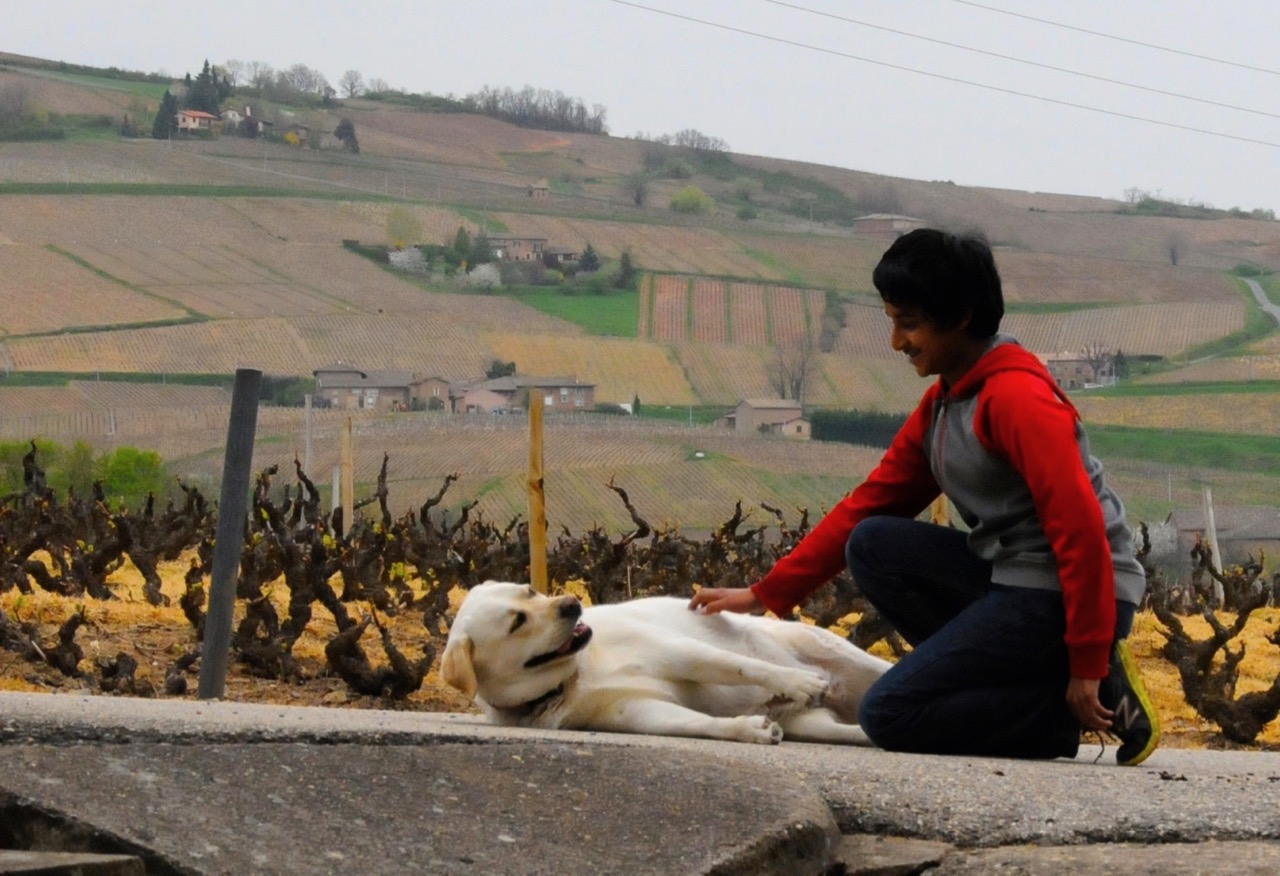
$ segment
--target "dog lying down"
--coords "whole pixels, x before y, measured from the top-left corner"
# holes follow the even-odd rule
[[[829,631],[802,623],[731,613],[708,615],[690,609],[683,598],[657,597],[585,608],[574,596],[548,597],[525,585],[489,581],[470,589],[451,627],[442,660],[442,679],[481,705],[492,722],[502,725],[698,737],[768,744],[787,738],[826,743],[871,744],[856,723],[859,702],[871,684],[891,665]]]

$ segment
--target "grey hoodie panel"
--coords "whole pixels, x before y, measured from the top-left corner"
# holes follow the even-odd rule
[[[1061,591],[1056,562],[1024,480],[1012,467],[982,446],[973,425],[979,395],[962,398],[943,398],[936,407],[925,446],[934,476],[969,530],[968,543],[975,553],[993,564],[993,581],[1004,585]],[[1091,454],[1083,427],[1076,421],[1076,438],[1081,461],[1101,507],[1115,571],[1116,598],[1139,605],[1146,588],[1145,574],[1137,560],[1121,501],[1105,483],[1102,464]]]

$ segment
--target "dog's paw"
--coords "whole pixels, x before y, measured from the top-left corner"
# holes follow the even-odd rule
[[[745,716],[738,719],[741,723],[743,731],[742,741],[758,744],[777,744],[782,741],[784,734],[782,726],[777,722],[766,716]]]
[[[813,671],[797,669],[790,673],[785,687],[779,692],[781,696],[799,706],[812,707],[820,705],[828,689],[829,684],[827,678],[821,674]]]

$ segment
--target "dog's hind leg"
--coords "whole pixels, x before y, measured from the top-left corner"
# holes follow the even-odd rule
[[[873,744],[858,725],[838,722],[835,714],[826,708],[805,710],[779,718],[786,737],[790,740],[868,746]]]
[[[729,717],[715,717],[672,702],[647,698],[626,701],[617,704],[607,712],[599,713],[591,724],[591,729],[628,733],[705,738],[761,744],[775,744],[783,740],[783,728],[769,717],[760,715],[749,715]]]

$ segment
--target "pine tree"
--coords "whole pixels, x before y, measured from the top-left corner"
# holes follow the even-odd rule
[[[206,58],[201,71],[190,85],[185,98],[186,108],[203,111],[215,115],[219,113],[220,103],[219,85],[215,74]]]
[[[597,271],[600,266],[600,261],[599,256],[592,246],[588,243],[581,255],[578,264],[581,271],[589,273]]]
[[[359,154],[360,148],[354,124],[350,118],[343,118],[336,127],[333,133],[336,138],[340,140],[349,151],[355,154]]]
[[[178,111],[177,99],[166,89],[163,96],[153,124],[152,136],[156,139],[169,139],[176,131],[177,124],[176,115]]]

